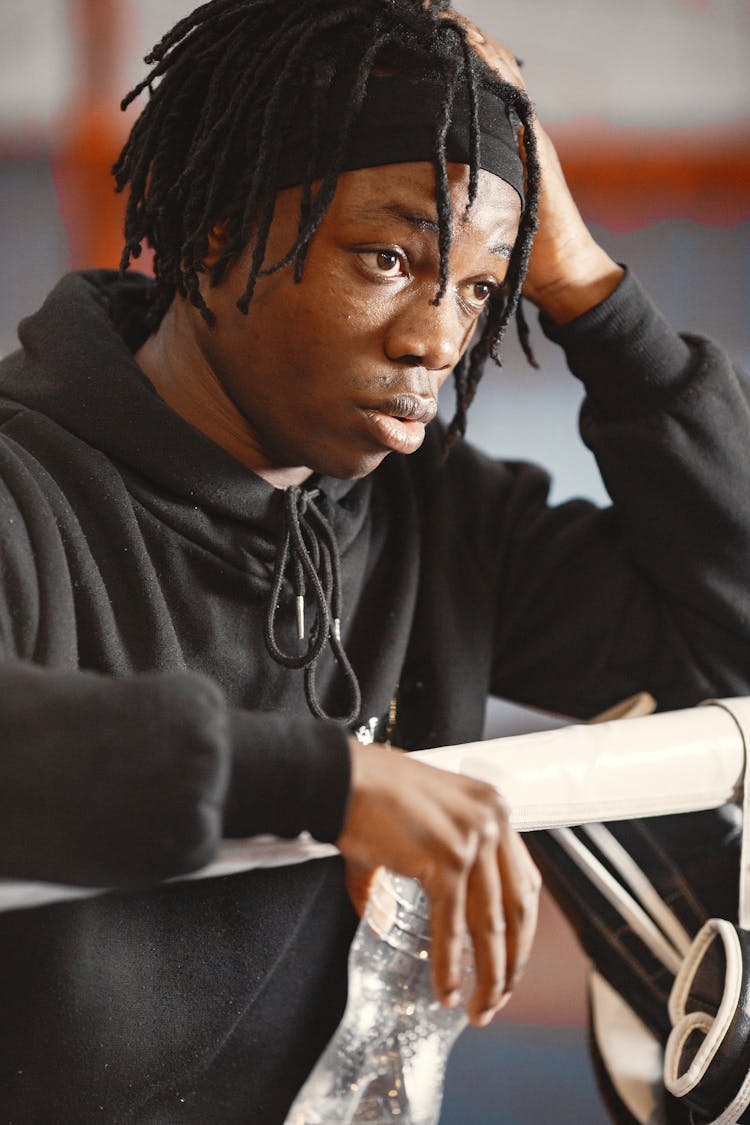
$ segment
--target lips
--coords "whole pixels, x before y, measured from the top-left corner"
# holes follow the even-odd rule
[[[373,406],[372,409],[381,414],[403,421],[418,422],[425,425],[432,421],[437,413],[437,404],[434,399],[428,399],[410,394],[397,394]]]
[[[392,451],[407,454],[415,452],[424,441],[424,426],[432,421],[437,412],[437,402],[433,399],[427,399],[413,394],[397,394],[370,406],[361,408],[372,434],[380,445]]]

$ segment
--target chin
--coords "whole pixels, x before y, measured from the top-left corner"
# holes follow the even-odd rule
[[[389,454],[388,450],[375,452],[362,453],[355,457],[344,458],[322,457],[316,463],[315,471],[323,475],[345,480],[357,480],[367,476],[377,469]]]

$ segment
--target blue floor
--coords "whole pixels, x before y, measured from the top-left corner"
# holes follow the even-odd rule
[[[585,1029],[576,1027],[540,1026],[498,1022],[485,1030],[467,1029],[459,1039],[450,1058],[440,1125],[595,1125],[608,1125],[609,1120],[598,1096],[587,1053]]]

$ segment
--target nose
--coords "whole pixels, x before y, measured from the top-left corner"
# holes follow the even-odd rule
[[[424,290],[393,316],[387,327],[384,342],[385,355],[392,361],[411,366],[422,366],[428,370],[447,375],[457,364],[462,354],[469,332],[454,303],[447,294],[437,306],[425,295]]]

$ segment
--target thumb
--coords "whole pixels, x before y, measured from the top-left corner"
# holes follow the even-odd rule
[[[378,868],[365,865],[354,860],[346,859],[346,887],[351,901],[357,913],[361,917],[364,912],[368,899],[371,885]]]

